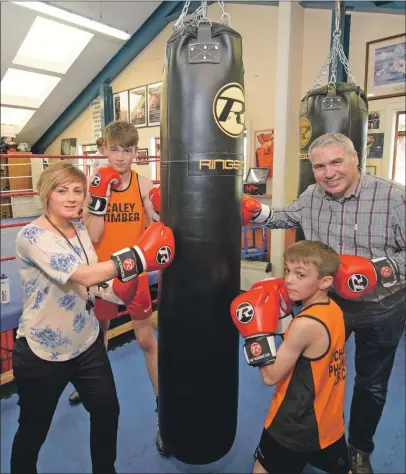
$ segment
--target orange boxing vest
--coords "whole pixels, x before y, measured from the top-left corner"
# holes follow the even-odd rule
[[[342,437],[344,433],[344,397],[346,370],[345,345],[345,329],[342,311],[335,302],[329,298],[329,302],[311,305],[303,310],[295,318],[305,317],[315,319],[325,326],[329,334],[330,344],[326,354],[316,359],[311,359],[301,355],[292,371],[281,381],[277,384],[269,412],[265,424],[265,428],[274,439],[283,446],[294,451],[315,451],[326,448]]]
[[[113,190],[111,194],[106,215],[104,217],[104,232],[102,237],[95,247],[99,262],[106,261],[110,259],[111,254],[126,247],[134,246],[145,229],[144,214],[144,210],[139,183],[138,176],[136,172],[132,169],[130,183],[127,189],[121,191]]]

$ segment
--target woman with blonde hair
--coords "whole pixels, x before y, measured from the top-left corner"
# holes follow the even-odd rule
[[[13,367],[20,408],[19,426],[13,442],[11,461],[11,473],[35,473],[39,451],[46,438],[60,396],[69,382],[73,383],[90,415],[90,444],[93,473],[115,473],[115,467],[119,406],[113,375],[97,320],[94,315],[93,307],[97,284],[109,281],[109,296],[128,303],[136,294],[138,273],[147,269],[156,256],[147,254],[151,245],[172,244],[172,232],[161,224],[160,228],[148,229],[132,249],[125,249],[112,255],[109,261],[97,263],[97,257],[86,228],[78,218],[86,197],[87,181],[85,175],[72,164],[62,161],[44,170],[38,182],[38,191],[45,213],[21,230],[16,238],[16,255],[19,262],[24,294],[23,312],[19,324],[13,355]],[[127,271],[123,267],[132,257],[135,267]],[[97,294],[104,298],[103,290]]]

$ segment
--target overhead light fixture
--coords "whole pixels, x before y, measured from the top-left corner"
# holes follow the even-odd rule
[[[1,104],[26,107],[31,108],[38,108],[48,96],[59,82],[61,78],[44,74],[9,68],[3,78],[0,85],[1,93]]]
[[[31,118],[35,112],[34,110],[21,109],[17,108],[5,107],[1,106],[0,112],[1,118],[1,126],[2,130],[7,128],[13,131],[13,134],[18,134],[23,128],[26,124]]]
[[[83,50],[95,34],[42,17],[37,17],[31,27],[13,61],[14,64],[46,70],[52,72],[63,74],[67,71]]]
[[[84,17],[41,2],[29,1],[19,2],[21,1],[14,1],[13,3],[18,5],[44,14],[94,31],[111,36],[118,39],[126,41],[130,38],[129,34],[125,32]]]

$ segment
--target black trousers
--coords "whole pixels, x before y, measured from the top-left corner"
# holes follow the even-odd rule
[[[31,351],[25,338],[16,339],[13,354],[13,367],[20,407],[19,426],[13,442],[11,461],[11,474],[28,474],[37,473],[36,466],[40,449],[47,436],[58,401],[67,384],[71,382],[77,390],[85,408],[90,413],[90,447],[93,473],[115,473],[116,448],[119,413],[119,405],[111,367],[103,342],[101,332],[96,341],[83,353],[74,359],[63,362],[54,362],[46,361],[38,357]]]
[[[373,438],[380,420],[386,400],[389,381],[394,362],[396,350],[403,332],[405,324],[406,301],[404,292],[397,294],[396,300],[385,299],[378,303],[357,303],[332,296],[343,311],[345,320],[347,339],[353,331],[355,338],[355,364],[356,376],[350,414],[348,443],[362,452],[369,454],[374,450]]]

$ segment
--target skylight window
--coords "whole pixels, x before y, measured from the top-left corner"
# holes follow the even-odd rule
[[[1,81],[1,103],[5,105],[10,105],[27,107],[38,108],[53,90],[60,80],[60,78],[48,75],[9,68]]]
[[[57,73],[64,74],[70,67],[90,41],[94,35],[86,31],[41,17],[37,17],[30,29],[13,61],[14,64],[41,69]]]
[[[34,110],[21,109],[6,107],[1,106],[0,115],[1,120],[1,124],[8,125],[13,131],[17,135],[31,118],[35,112]]]
[[[13,3],[30,9],[65,21],[76,25],[81,26],[96,32],[101,33],[123,40],[127,40],[131,37],[128,33],[89,19],[79,15],[71,13],[65,10],[41,2],[29,1],[18,2],[20,1],[14,1]]]

